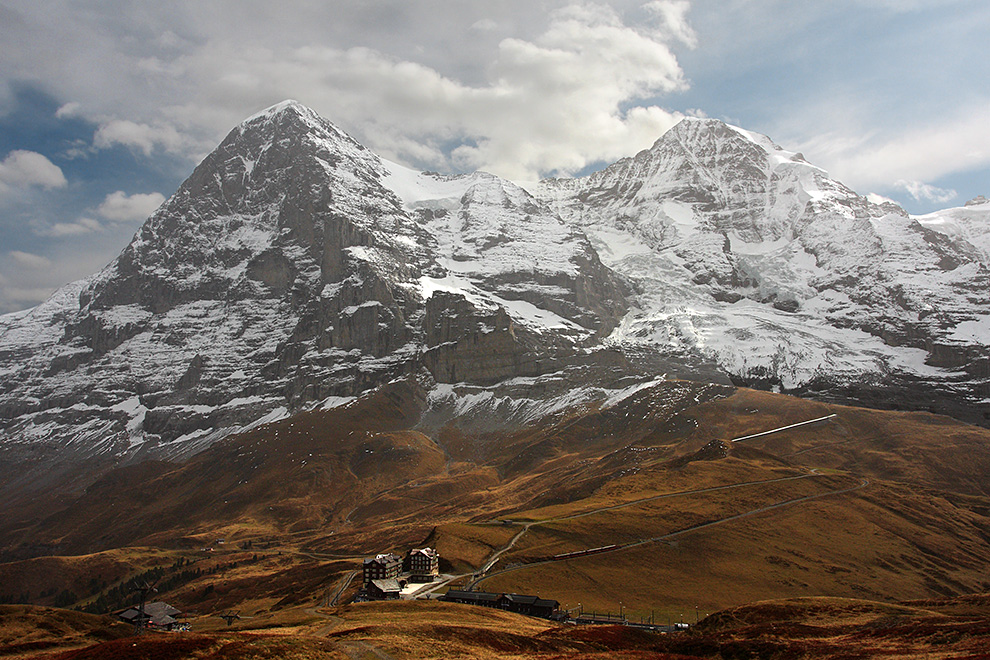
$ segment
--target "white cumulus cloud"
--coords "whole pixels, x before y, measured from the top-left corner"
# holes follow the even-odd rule
[[[644,7],[659,18],[661,33],[673,39],[681,42],[693,48],[697,46],[697,35],[688,20],[687,15],[690,9],[690,3],[686,0],[656,0],[647,3]]]
[[[58,222],[53,224],[45,230],[39,232],[43,235],[53,237],[77,236],[101,231],[105,230],[103,226],[99,221],[87,217],[83,217],[73,222]]]
[[[477,21],[469,27],[472,30],[483,31],[490,31],[495,30],[498,26],[496,22],[490,18],[484,18]]]
[[[21,267],[32,269],[46,269],[52,266],[51,260],[43,256],[27,252],[15,250],[8,252],[8,256]]]
[[[817,136],[797,146],[816,163],[828,169],[831,175],[856,189],[867,189],[885,186],[907,191],[914,199],[941,202],[954,198],[954,191],[945,191],[914,182],[934,181],[956,173],[990,166],[990,132],[986,128],[990,123],[990,108],[980,105],[962,109],[935,122],[916,126],[894,136],[873,133],[858,133],[851,127],[840,134],[830,133]]]
[[[0,163],[0,191],[5,187],[16,188],[32,186],[39,186],[45,188],[59,188],[67,186],[67,181],[61,169],[42,154],[25,150],[16,150],[9,153],[5,159]]]
[[[184,138],[174,126],[160,122],[154,125],[139,123],[128,120],[114,119],[101,124],[94,136],[94,145],[98,148],[107,148],[117,145],[121,145],[137,149],[150,156],[157,146],[169,152],[180,152],[190,142],[189,138]]]
[[[486,81],[472,86],[419,63],[396,59],[371,48],[336,49],[310,46],[296,49],[290,57],[271,61],[267,52],[240,48],[244,63],[228,68],[219,91],[235,96],[255,87],[269,88],[272,99],[287,96],[292,89],[307,90],[301,100],[333,120],[359,133],[357,137],[388,157],[424,166],[467,170],[482,169],[514,179],[532,179],[547,173],[571,173],[597,161],[614,159],[646,148],[681,117],[658,106],[633,107],[632,102],[687,88],[683,73],[668,43],[654,31],[626,26],[617,12],[605,4],[571,4],[553,13],[546,29],[532,39],[506,38],[500,41]],[[204,58],[204,66],[234,57],[223,51]],[[243,71],[237,77],[228,71]]]
[[[17,9],[25,29],[10,33],[10,59],[0,63],[0,73],[44,78],[70,102],[61,107],[59,117],[82,117],[98,124],[92,143],[98,150],[122,145],[149,156],[162,152],[200,159],[241,119],[284,98],[298,98],[377,151],[410,165],[444,169],[484,169],[515,178],[578,171],[589,164],[628,155],[648,146],[680,117],[658,106],[656,98],[688,87],[672,47],[692,46],[697,40],[687,21],[687,0],[623,0],[480,3],[451,3],[429,0],[414,9],[378,0],[349,4],[288,1],[285,7],[258,7],[250,13],[231,0],[206,4],[183,0],[165,7],[122,8],[112,23],[92,23],[92,14],[69,8],[53,17],[42,2]],[[106,40],[105,31],[131,25],[136,33]],[[60,57],[37,44],[57,44]]]
[[[55,114],[56,118],[62,119],[80,116],[81,104],[78,102],[70,102],[64,104],[58,108]]]
[[[165,200],[162,194],[155,192],[144,194],[140,193],[129,195],[122,191],[117,191],[108,195],[96,210],[100,216],[114,222],[129,222],[142,221],[152,214]]]
[[[904,190],[913,198],[917,201],[928,201],[938,203],[946,203],[957,197],[958,193],[954,190],[943,189],[920,181],[912,181],[900,180],[894,183],[896,188]]]

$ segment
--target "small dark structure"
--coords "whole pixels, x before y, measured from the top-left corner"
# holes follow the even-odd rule
[[[225,612],[218,615],[218,616],[225,621],[228,627],[231,626],[234,621],[240,619],[239,612]]]
[[[544,599],[531,595],[511,594],[454,590],[449,590],[444,596],[440,597],[441,601],[475,605],[500,609],[516,613],[542,618],[552,618],[559,608],[559,602],[555,600]]]
[[[501,594],[496,593],[467,591],[451,589],[438,599],[442,601],[496,608]]]
[[[397,578],[402,570],[402,558],[398,555],[389,553],[387,554],[379,554],[374,557],[365,559],[363,565],[363,582],[366,589],[372,580],[385,580]]]
[[[370,600],[395,600],[400,598],[401,594],[401,587],[398,581],[394,578],[378,580],[380,579],[371,580],[367,586],[367,593]]]
[[[541,618],[551,618],[556,610],[559,608],[559,602],[555,600],[542,599],[537,596],[513,594],[503,594],[500,599],[500,607],[509,611]]]
[[[118,613],[117,617],[124,622],[142,626],[150,629],[167,630],[172,630],[180,625],[176,618],[181,616],[181,611],[164,602],[158,601],[144,604],[143,608],[144,612],[143,617],[139,606],[132,607]]]
[[[434,549],[427,547],[420,549],[411,549],[407,559],[411,582],[432,582],[439,574],[439,553]]]

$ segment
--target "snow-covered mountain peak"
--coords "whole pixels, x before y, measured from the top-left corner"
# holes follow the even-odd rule
[[[853,374],[878,374],[880,381],[961,377],[953,369],[968,362],[959,345],[986,331],[987,283],[986,253],[990,245],[982,204],[915,219],[892,203],[875,204],[836,181],[796,153],[785,150],[765,136],[714,120],[687,118],[666,132],[651,148],[582,179],[553,179],[541,182],[536,194],[568,221],[584,228],[607,265],[639,284],[640,295],[612,339],[620,344],[636,342],[676,353],[697,352],[729,367],[743,379],[776,382],[789,389],[806,387],[825,376],[857,379]],[[985,378],[983,367],[973,367],[971,372]]]
[[[759,134],[707,119],[685,119],[646,150],[585,178],[545,180],[528,191],[488,173],[442,176],[384,161],[308,108],[288,100],[240,123],[145,224],[117,259],[91,279],[64,287],[36,310],[0,319],[0,459],[12,464],[34,455],[37,443],[49,443],[60,461],[182,456],[201,449],[233,430],[326,401],[355,396],[398,378],[421,373],[451,387],[497,388],[502,381],[551,374],[561,382],[650,377],[671,370],[793,389],[833,389],[860,400],[921,397],[958,410],[984,410],[990,395],[990,303],[987,292],[990,204],[982,203],[914,219],[892,204],[874,204]]]
[[[819,171],[825,171],[807,162],[802,153],[785,150],[768,136],[730,124],[717,119],[685,117],[657,141],[662,142],[666,137],[675,137],[683,144],[690,145],[692,152],[704,152],[703,144],[707,141],[729,140],[733,138],[732,133],[757,146],[771,157],[771,165],[775,166],[786,163],[799,163]]]
[[[386,173],[380,159],[338,127],[309,108],[295,101],[289,100],[275,105],[247,119],[232,130],[221,144],[201,165],[208,170],[223,169],[225,176],[240,172],[249,178],[260,164],[261,171],[272,170],[278,172],[292,165],[297,169],[322,171],[332,178],[339,174],[342,169],[350,169],[360,176],[378,179]],[[343,162],[347,163],[345,168],[337,166]]]
[[[978,198],[968,201],[964,206],[913,217],[921,226],[940,233],[957,242],[962,241],[975,247],[984,265],[990,268],[990,203],[985,199]]]
[[[566,218],[584,225],[611,225],[629,229],[651,245],[662,248],[712,234],[735,235],[747,243],[774,242],[789,234],[791,221],[802,213],[809,200],[823,197],[827,179],[822,171],[806,163],[799,155],[780,149],[767,138],[712,119],[684,119],[663,135],[651,148],[580,180],[549,180],[541,183],[537,195],[551,202]],[[578,198],[571,194],[579,189]]]
[[[317,115],[311,109],[294,99],[285,99],[266,108],[246,118],[241,122],[241,126],[255,122],[260,119],[269,120],[274,117],[288,111],[294,112],[301,115]]]
[[[167,457],[192,453],[242,426],[315,404],[329,397],[349,397],[408,374],[429,371],[438,382],[489,382],[538,372],[612,330],[626,306],[616,275],[604,268],[583,232],[567,225],[522,189],[487,173],[451,176],[415,172],[381,159],[305,106],[285,101],[239,124],[144,225],[116,260],[90,279],[64,288],[32,313],[4,318],[0,326],[0,409],[4,410],[0,452],[45,441],[74,447],[80,458]]]
[[[272,126],[288,126],[294,124],[305,131],[314,133],[315,138],[321,133],[344,137],[350,140],[348,136],[331,122],[308,107],[295,100],[289,99],[273,105],[243,120],[234,130],[242,133],[257,130],[272,132]]]
[[[324,249],[326,214],[343,213],[362,231],[377,234],[380,243],[391,244],[415,234],[391,193],[380,184],[387,173],[380,159],[316,113],[296,102],[284,102],[238,125],[194,171],[176,193],[147,221],[124,252],[93,281],[90,292],[83,295],[84,303],[97,307],[132,303],[157,313],[188,299],[202,297],[205,286],[210,298],[240,298],[261,290],[259,286],[282,292],[300,277],[308,278],[313,286],[333,275],[327,269],[335,263],[326,261],[316,270],[298,260],[304,255],[318,261]]]

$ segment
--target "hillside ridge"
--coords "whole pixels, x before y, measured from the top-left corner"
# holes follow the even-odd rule
[[[929,409],[986,424],[990,368],[986,253],[979,224],[990,214],[983,204],[915,220],[891,204],[872,204],[765,137],[712,120],[685,120],[659,138],[652,148],[582,179],[545,181],[531,192],[492,175],[419,173],[382,159],[303,105],[288,100],[241,122],[142,227],[118,258],[88,280],[67,285],[34,310],[0,318],[0,454],[5,465],[0,491],[82,484],[115,464],[187,458],[235,432],[303,410],[338,405],[390,382],[415,375],[432,388],[425,416],[438,426],[469,409],[478,427],[526,422],[607,391],[667,378],[756,385],[841,401]]]

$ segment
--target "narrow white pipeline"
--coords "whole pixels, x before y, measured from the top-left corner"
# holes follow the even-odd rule
[[[739,437],[731,440],[731,442],[737,442],[751,439],[786,430],[828,420],[837,416],[837,414],[831,414],[826,416],[785,426],[770,430],[750,435]]]

